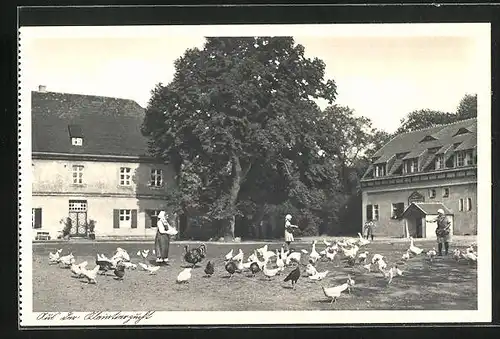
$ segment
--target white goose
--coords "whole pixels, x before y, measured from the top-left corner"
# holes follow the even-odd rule
[[[414,255],[418,255],[422,253],[423,251],[424,250],[420,248],[415,246],[413,237],[410,236],[409,238],[410,240],[410,245],[409,249]]]
[[[301,252],[292,252],[287,257],[286,256],[285,263],[287,266],[290,265],[292,261],[297,261],[295,262],[300,263],[301,259]]]
[[[315,262],[320,259],[321,256],[320,255],[316,250],[316,240],[314,240],[312,244],[311,254],[310,252],[309,257],[313,262]]]
[[[230,252],[229,252],[225,255],[225,259],[227,260],[231,260],[233,257],[233,249],[231,249]]]
[[[367,239],[365,239],[363,238],[361,233],[360,232],[356,233],[358,234],[359,238],[358,242],[359,246],[364,246],[369,244],[371,242]]]

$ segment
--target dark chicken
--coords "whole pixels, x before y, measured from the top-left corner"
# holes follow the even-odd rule
[[[225,267],[226,271],[230,274],[229,278],[231,278],[236,271],[237,273],[238,268],[236,263],[233,261],[228,261],[225,265]]]
[[[125,273],[125,267],[122,263],[118,263],[115,268],[114,273],[117,278],[117,280],[123,280]]]
[[[113,262],[112,262],[108,259],[104,259],[102,258],[98,255],[96,259],[96,265],[98,265],[100,274],[103,275],[107,273],[107,271],[114,270],[115,268]]]
[[[284,280],[284,282],[286,282],[291,281],[292,285],[292,288],[295,288],[295,285],[300,277],[300,269],[298,265],[297,265],[295,269],[291,271],[288,275]]]
[[[189,250],[188,245],[184,246],[185,251],[184,255],[184,259],[187,263],[192,264],[192,268],[193,268],[197,265],[196,264],[200,262],[205,258],[206,254],[206,244],[202,244],[197,248]]]
[[[259,272],[260,270],[260,269],[259,265],[255,262],[253,262],[250,266],[250,270],[255,278],[255,274]]]
[[[204,270],[205,273],[207,277],[209,277],[213,275],[214,273],[214,265],[210,262],[212,261],[208,261],[208,262]]]

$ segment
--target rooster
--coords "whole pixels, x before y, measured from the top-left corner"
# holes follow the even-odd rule
[[[202,244],[197,248],[189,250],[188,245],[184,246],[185,251],[184,255],[184,259],[187,263],[192,264],[192,268],[195,268],[197,263],[199,263],[205,258],[206,254],[206,244]]]

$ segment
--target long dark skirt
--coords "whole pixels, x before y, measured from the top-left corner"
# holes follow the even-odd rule
[[[162,234],[158,232],[156,233],[155,242],[155,249],[157,258],[161,259],[165,259],[168,258],[168,254],[170,241],[170,236],[167,234]]]

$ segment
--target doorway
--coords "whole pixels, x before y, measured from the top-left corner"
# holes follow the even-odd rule
[[[69,200],[69,216],[71,223],[70,236],[75,237],[82,237],[86,236],[87,230],[87,200]]]
[[[423,227],[422,218],[416,218],[415,222],[416,224],[416,238],[422,238],[423,236]]]

